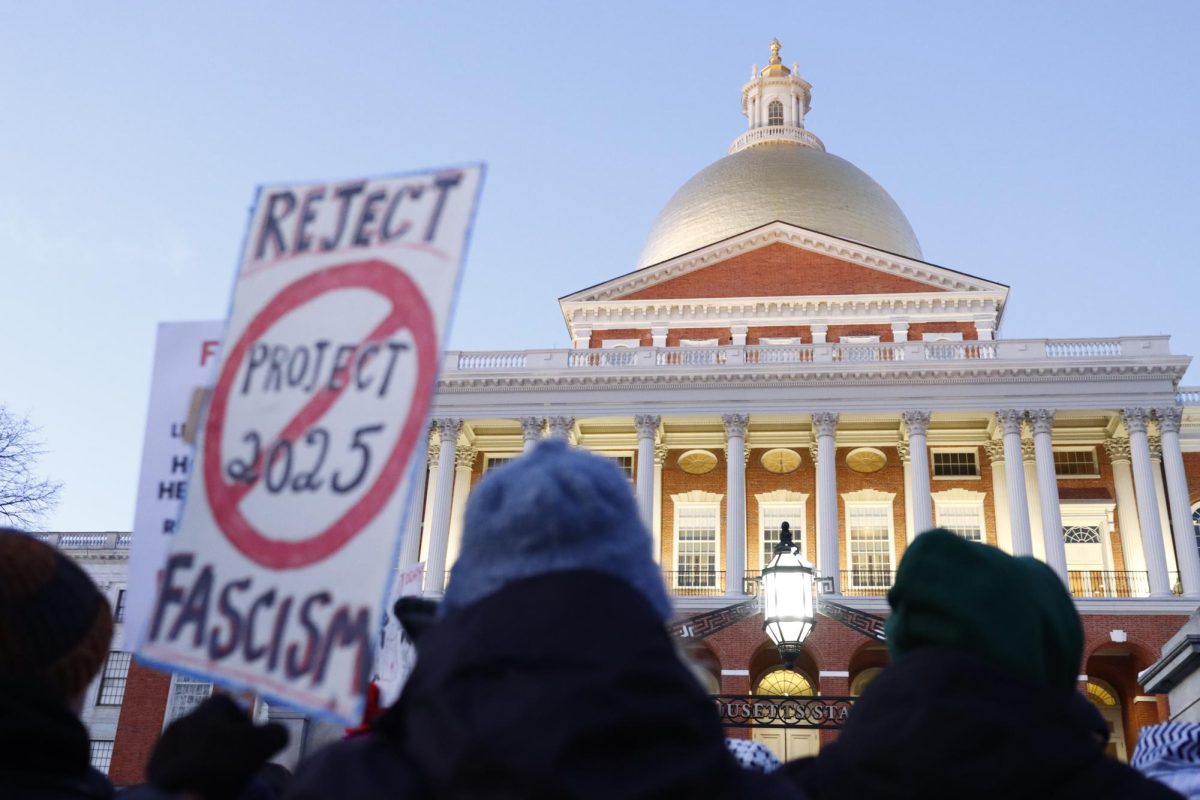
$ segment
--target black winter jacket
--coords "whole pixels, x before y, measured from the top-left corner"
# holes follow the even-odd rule
[[[4,677],[0,681],[0,798],[7,800],[106,800],[114,795],[109,780],[90,766],[90,745],[87,731],[76,715],[50,690],[30,682]]]
[[[522,580],[438,622],[421,640],[418,660],[399,701],[382,718],[372,734],[333,745],[300,766],[287,795],[295,800],[322,798],[472,798],[583,798],[635,800],[639,798],[797,798],[800,794],[765,777],[743,771],[725,748],[714,705],[679,660],[663,625],[640,595],[618,579],[595,572],[573,570]]]
[[[1104,755],[1109,730],[1097,710],[1076,691],[1066,698],[1012,678],[974,657],[953,650],[930,648],[911,652],[884,670],[856,703],[837,741],[824,747],[818,756],[786,765],[780,772],[815,800],[898,800],[902,798],[1002,800],[1180,800],[1171,789]]]

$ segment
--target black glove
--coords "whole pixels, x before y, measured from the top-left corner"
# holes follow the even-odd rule
[[[147,778],[155,786],[167,792],[192,792],[207,800],[225,800],[236,797],[271,756],[285,747],[288,741],[287,729],[277,723],[256,726],[229,695],[214,695],[189,714],[173,722],[164,732],[151,755],[147,767]]]

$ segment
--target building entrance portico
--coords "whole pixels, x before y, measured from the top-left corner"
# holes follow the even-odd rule
[[[694,604],[702,598],[738,598],[765,563],[782,521],[790,521],[803,553],[836,581],[836,592],[851,597],[883,596],[904,550],[918,531],[936,524],[1017,554],[1045,554],[1074,595],[1087,598],[1152,597],[1157,583],[1179,582],[1182,592],[1196,591],[1168,568],[1166,551],[1176,552],[1171,532],[1154,513],[1142,518],[1143,504],[1158,512],[1160,488],[1151,478],[1141,493],[1129,464],[1128,410],[870,411],[726,414],[682,412],[677,401],[667,414],[438,419],[432,435],[424,514],[410,517],[420,548],[411,554],[428,559],[426,590],[437,591],[436,574],[444,576],[452,565],[469,488],[487,472],[524,451],[537,436],[560,436],[612,459],[630,479],[670,591]],[[1031,476],[1024,470],[1023,446],[1041,439],[1046,458],[1033,460]],[[1016,535],[1016,527],[1038,518],[1037,537]],[[1150,491],[1151,501],[1130,507],[1128,499]],[[1054,484],[1054,495],[1042,501],[1042,488]],[[1010,450],[1022,468],[1007,469]],[[1159,412],[1150,409],[1142,415],[1151,424]],[[448,557],[439,571],[435,559],[442,551]],[[1197,557],[1194,546],[1180,561]],[[822,469],[822,441],[829,459]],[[1188,542],[1195,542],[1189,514]],[[1023,491],[1011,492],[1010,477]]]

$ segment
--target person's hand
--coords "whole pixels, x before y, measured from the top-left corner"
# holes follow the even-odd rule
[[[257,727],[232,698],[226,695],[215,695],[189,714],[173,722],[164,732],[150,757],[147,767],[147,778],[154,786],[167,792],[194,794],[206,800],[223,800],[236,797],[268,759],[288,744],[288,733],[284,727],[274,723]]]

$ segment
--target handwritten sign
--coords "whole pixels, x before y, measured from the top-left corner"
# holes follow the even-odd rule
[[[235,289],[222,357],[195,454],[195,465],[178,532],[172,541],[140,656],[343,721],[356,722],[371,668],[373,648],[415,471],[424,462],[424,432],[483,167],[473,167],[346,183],[265,187],[255,206]]]
[[[125,610],[125,650],[136,650],[152,605],[159,575],[176,526],[190,473],[194,435],[188,424],[191,410],[214,380],[223,322],[207,321],[162,323],[158,327],[134,522]]]

